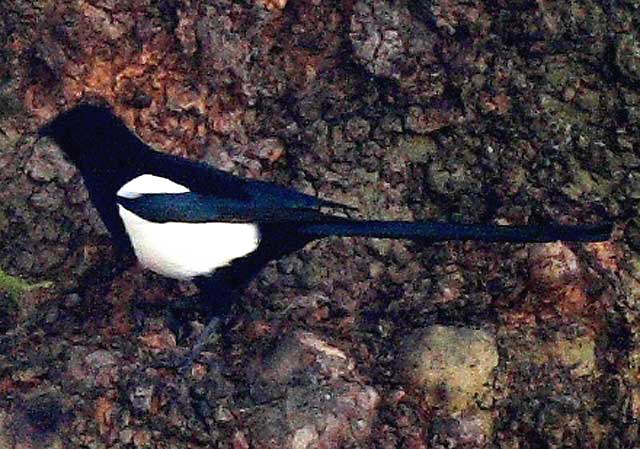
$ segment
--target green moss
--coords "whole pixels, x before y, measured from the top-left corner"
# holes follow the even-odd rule
[[[21,296],[27,292],[36,288],[47,288],[53,284],[47,281],[33,284],[31,284],[18,277],[9,275],[0,269],[0,291],[6,292],[12,301],[17,302]]]

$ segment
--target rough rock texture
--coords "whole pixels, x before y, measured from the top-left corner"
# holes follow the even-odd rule
[[[258,447],[290,447],[298,449],[315,447],[340,448],[368,441],[371,435],[372,424],[377,412],[380,396],[371,386],[363,385],[354,370],[354,362],[343,352],[308,332],[300,332],[290,337],[282,339],[270,354],[257,354],[260,363],[250,366],[251,388],[249,394],[258,407],[249,412],[249,424]]]
[[[630,448],[638,445],[640,416],[640,170],[640,75],[638,59],[640,16],[638,1],[466,0],[243,1],[161,0],[92,0],[68,1],[2,0],[0,6],[0,448],[127,448],[372,447]],[[194,293],[194,287],[145,273],[115,253],[75,169],[65,162],[51,141],[35,139],[35,130],[49,118],[80,101],[107,101],[142,138],[160,150],[212,163],[236,174],[273,181],[358,207],[362,217],[543,224],[615,220],[614,240],[600,244],[517,245],[464,243],[419,244],[402,242],[332,239],[320,242],[268,267],[245,293],[223,337],[211,344],[186,376],[174,368],[203,325],[199,311],[180,309],[181,299]],[[461,411],[444,395],[432,401],[405,375],[403,348],[408,336],[434,326],[478,330],[494,335],[498,358],[488,392]]]
[[[417,331],[404,342],[405,362],[404,370],[410,383],[427,391],[426,401],[437,407],[444,397],[445,406],[452,411],[463,411],[469,408],[472,403],[484,394],[491,382],[492,373],[499,361],[494,337],[485,331],[436,325]]]
[[[491,440],[493,428],[493,416],[479,407],[496,395],[492,389],[493,372],[499,361],[495,338],[487,331],[449,326],[434,325],[416,331],[405,340],[403,346],[403,371],[408,384],[415,388],[415,393],[433,413],[434,418],[429,440],[436,447],[483,447]]]

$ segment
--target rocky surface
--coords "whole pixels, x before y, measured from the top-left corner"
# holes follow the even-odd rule
[[[53,2],[6,0],[0,3],[0,270],[0,448],[155,448],[352,447],[395,448],[498,447],[629,448],[637,446],[640,417],[640,219],[640,75],[638,59],[640,14],[637,1],[425,0],[323,2],[162,0]],[[187,375],[175,369],[203,325],[198,311],[181,311],[181,327],[173,326],[180,299],[195,293],[192,285],[169,281],[142,271],[115,252],[77,174],[49,140],[36,140],[36,129],[55,114],[81,101],[106,101],[143,139],[160,150],[212,163],[235,174],[272,181],[358,207],[360,217],[536,224],[616,221],[613,241],[601,244],[516,245],[465,243],[420,244],[407,242],[328,239],[269,266],[251,286],[234,312],[226,333],[209,347]],[[407,375],[408,352],[433,369],[437,352],[443,356],[436,388],[423,377]],[[468,361],[481,354],[483,394],[450,394],[476,373],[454,355]],[[427,330],[447,330],[451,348],[430,344]]]
[[[404,346],[405,359],[404,369],[409,383],[425,391],[426,401],[432,405],[448,408],[450,412],[464,412],[490,388],[492,374],[499,361],[495,340],[492,335],[484,331],[436,325],[418,330],[405,341]]]

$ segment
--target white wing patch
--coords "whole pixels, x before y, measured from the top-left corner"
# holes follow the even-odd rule
[[[133,179],[125,184],[118,190],[117,195],[124,198],[132,199],[137,198],[145,194],[184,193],[191,192],[188,188],[180,184],[174,182],[166,178],[148,174],[144,174]]]
[[[250,223],[226,223],[222,222],[200,223],[183,223],[175,222],[157,223],[148,221],[136,215],[119,204],[118,210],[137,257],[142,266],[167,277],[178,279],[190,279],[197,276],[210,274],[218,268],[228,265],[235,259],[245,256],[256,250],[260,242],[258,226]],[[172,193],[186,193],[191,191],[184,186],[162,177],[148,174],[144,174],[128,182],[118,190],[117,196],[130,199],[135,199],[145,194]]]
[[[141,265],[157,273],[171,278],[183,280],[210,274],[217,269],[230,264],[233,260],[247,255],[256,250],[260,242],[258,226],[250,223],[180,223],[176,222],[156,223],[145,220],[119,205],[119,214],[123,221],[136,255]]]

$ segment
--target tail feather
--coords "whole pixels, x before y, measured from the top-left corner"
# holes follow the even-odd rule
[[[560,240],[565,241],[590,242],[604,241],[609,239],[612,231],[612,224],[608,223],[599,224],[564,226],[558,225],[536,226],[516,226],[461,224],[434,222],[376,221],[363,221],[342,219],[336,221],[302,224],[299,230],[300,233],[314,239],[329,236],[385,238],[437,241],[450,240],[474,240],[490,242],[548,242]]]

